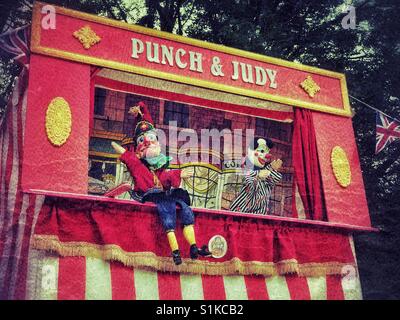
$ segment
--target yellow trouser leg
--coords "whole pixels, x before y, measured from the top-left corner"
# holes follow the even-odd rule
[[[176,237],[174,231],[169,231],[168,233],[167,231],[167,235],[168,241],[172,252],[179,249]]]
[[[190,245],[196,244],[195,235],[193,225],[188,225],[184,227],[183,232],[185,238]]]

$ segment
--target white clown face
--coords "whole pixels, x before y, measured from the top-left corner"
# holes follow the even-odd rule
[[[270,150],[268,147],[265,139],[261,138],[257,140],[257,145],[259,146],[253,150],[250,148],[248,148],[248,158],[250,161],[255,167],[262,168],[268,163],[269,163],[271,159]]]

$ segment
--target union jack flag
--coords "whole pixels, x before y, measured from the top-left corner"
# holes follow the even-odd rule
[[[2,56],[11,60],[13,60],[17,63],[24,67],[28,68],[29,64],[29,50],[30,28],[30,24],[16,29],[11,30],[0,35],[0,51]]]
[[[394,141],[400,139],[400,123],[394,120],[390,120],[390,118],[381,113],[376,113],[376,147],[375,154],[377,154],[381,151],[388,145]]]

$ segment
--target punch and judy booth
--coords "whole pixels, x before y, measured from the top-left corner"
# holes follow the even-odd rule
[[[0,270],[2,298],[7,299],[362,299],[352,235],[356,232],[372,231],[354,135],[345,75],[124,23],[55,6],[55,28],[44,28],[42,22],[48,12],[42,9],[46,4],[35,2],[30,39],[29,58],[16,85],[1,127],[1,255]],[[165,153],[171,156],[170,170],[193,168],[191,176],[181,179],[180,187],[188,192],[195,219],[196,240],[199,245],[207,244],[212,255],[192,260],[180,225],[180,210],[178,206],[176,235],[183,262],[175,265],[154,203],[136,201],[132,192],[136,183],[110,143],[115,142],[128,149],[132,148],[135,118],[129,110],[140,102],[147,106]],[[270,150],[271,159],[281,159],[280,180],[253,198],[253,202],[261,201],[265,206],[261,212],[250,212],[242,206],[233,210],[231,204],[238,197],[247,178],[243,176],[242,164],[248,150],[248,135],[267,138],[274,145]],[[110,198],[106,193],[121,185],[128,186],[127,191]]]

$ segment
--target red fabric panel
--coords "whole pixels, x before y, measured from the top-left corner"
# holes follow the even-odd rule
[[[85,296],[86,270],[86,257],[61,257],[60,255],[59,260],[58,287],[58,300],[84,300]]]
[[[132,267],[125,267],[122,263],[116,262],[110,262],[111,283],[112,287],[112,300],[134,300],[135,298],[134,275],[134,271]]]
[[[203,290],[204,300],[226,300],[226,296],[224,284],[222,276],[218,276],[202,275],[202,280]]]
[[[1,147],[0,148],[0,174],[2,182],[2,188],[0,198],[0,212],[2,222],[0,228],[0,259],[1,263],[0,276],[0,299],[20,300],[26,298],[28,255],[29,251],[31,232],[36,196],[23,194],[21,191],[21,178],[23,158],[23,120],[26,115],[26,108],[27,102],[26,98],[28,79],[28,71],[24,67],[14,84],[13,92],[9,99],[0,130]]]
[[[244,278],[247,290],[248,299],[251,300],[269,300],[268,292],[267,289],[266,284],[265,277],[261,276],[244,276]]]
[[[158,280],[159,296],[160,300],[182,300],[182,296],[180,280],[180,274],[176,273],[158,272]]]
[[[321,173],[319,166],[317,147],[316,140],[316,135],[313,123],[312,112],[308,110],[296,108],[292,144],[292,152],[295,177],[300,195],[303,202],[305,213],[307,219],[320,220],[326,220],[326,213],[323,201]],[[295,204],[295,198],[293,198],[293,211],[297,212]]]
[[[20,268],[18,271],[16,290],[14,298],[17,300],[26,299],[26,289],[27,285],[26,281],[27,277],[28,263],[30,244],[30,241],[32,233],[32,224],[34,217],[34,213],[36,197],[35,195],[29,195],[29,206],[26,213],[26,218],[24,232],[24,239],[22,243],[20,262]]]
[[[314,112],[312,112],[317,139],[318,153],[320,161],[320,166],[323,173],[322,179],[324,187],[325,200],[328,214],[328,221],[348,224],[357,226],[370,227],[371,225],[368,207],[358,153],[351,118],[335,116]],[[346,188],[341,187],[337,182],[332,170],[331,161],[331,154],[332,150],[335,146],[339,146],[346,152],[351,171],[351,184]]]
[[[195,227],[197,243],[201,245],[207,243],[212,236],[219,234],[227,239],[228,247],[227,254],[217,262],[228,261],[235,258],[245,261],[278,262],[289,259],[295,259],[300,263],[323,263],[327,262],[344,263],[355,263],[347,235],[321,229],[317,230],[299,227],[285,227],[278,225],[271,225],[262,220],[221,216],[205,212],[197,214]],[[146,205],[131,205],[112,203],[98,203],[79,200],[70,200],[54,201],[47,197],[39,218],[36,229],[36,235],[55,235],[63,242],[77,241],[98,244],[116,244],[127,252],[153,252],[158,256],[170,257],[170,249],[155,207]],[[177,228],[176,233],[183,257],[189,257],[189,246],[183,237],[181,228]],[[212,257],[201,259],[216,262]]]
[[[308,280],[304,277],[300,277],[296,275],[286,275],[286,281],[288,288],[290,294],[291,300],[309,300],[311,299],[307,281]]]
[[[15,170],[15,166],[18,166],[18,175],[13,177],[11,174],[10,178],[18,179],[13,181],[6,180],[10,186],[14,183],[17,183],[18,188],[15,194],[11,187],[8,192],[12,193],[8,195],[9,201],[13,198],[13,192],[15,196],[14,210],[8,211],[9,216],[7,220],[11,218],[12,222],[9,226],[12,228],[5,226],[3,229],[3,234],[10,247],[9,256],[15,257],[8,260],[7,271],[6,273],[12,276],[5,277],[4,286],[5,291],[13,290],[11,281],[13,281],[18,268],[19,252],[16,252],[18,232],[21,226],[18,226],[22,209],[23,194],[20,189],[21,177],[22,149],[23,144],[22,141],[22,136],[19,132],[22,128],[22,112],[18,112],[18,108],[22,108],[22,96],[24,92],[23,90],[20,94],[18,105],[14,107],[12,112],[16,118],[16,128],[13,124],[13,137],[14,143],[17,142],[15,153],[13,155],[13,166],[12,170]],[[3,251],[3,257],[0,258],[0,262],[5,255]],[[0,272],[4,272],[3,268]],[[10,203],[7,204],[9,207]]]
[[[32,54],[30,64],[28,99],[26,118],[24,149],[24,160],[22,166],[22,189],[40,189],[67,192],[86,193],[88,181],[88,161],[90,110],[90,65],[86,65],[48,57]],[[49,142],[44,125],[48,105],[55,97],[62,97],[67,101],[70,107],[72,116],[72,126],[69,138],[61,147],[56,147]]]
[[[252,116],[264,117],[278,121],[282,121],[293,120],[293,112],[285,112],[251,107],[216,101],[206,99],[183,94],[159,90],[154,89],[117,81],[98,76],[94,78],[96,84],[107,88],[136,94],[149,96],[184,103],[232,112],[235,112]]]
[[[344,300],[344,295],[342,286],[341,282],[343,278],[339,275],[329,275],[326,277],[327,289],[327,299],[330,300]]]

